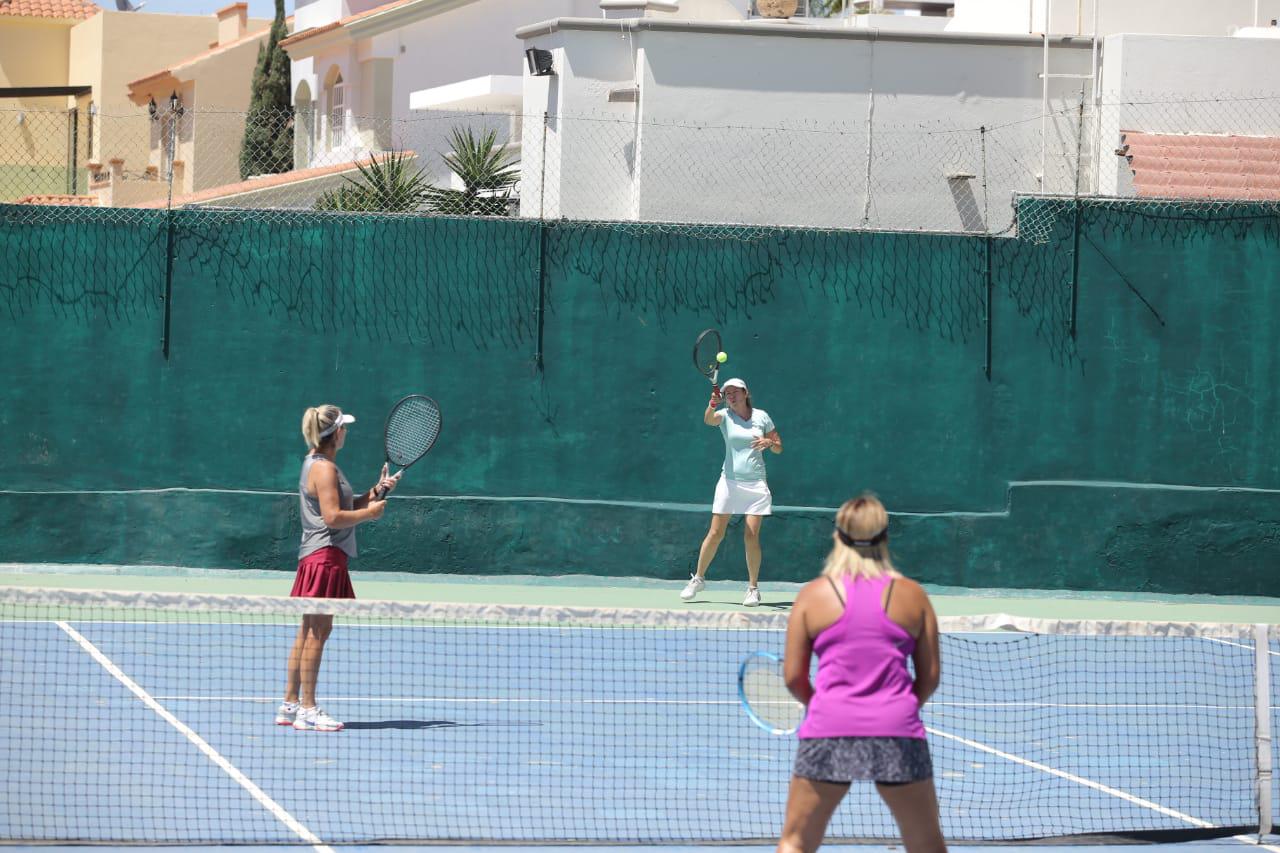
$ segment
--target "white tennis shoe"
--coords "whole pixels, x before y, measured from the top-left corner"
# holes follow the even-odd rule
[[[690,601],[701,591],[705,588],[705,581],[700,577],[695,574],[690,579],[679,595],[683,601]]]
[[[293,725],[297,716],[299,709],[299,704],[295,702],[282,702],[277,710],[275,718],[275,724],[280,726]]]
[[[742,604],[745,606],[751,607],[760,605],[761,601],[759,587],[748,587],[746,595]]]
[[[316,706],[311,708],[299,708],[296,718],[292,724],[294,729],[300,730],[330,732],[339,731],[344,728],[344,724],[333,718],[320,707]]]

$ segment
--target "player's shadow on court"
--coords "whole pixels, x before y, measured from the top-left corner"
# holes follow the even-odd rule
[[[383,721],[359,721],[345,722],[344,727],[349,730],[358,729],[407,729],[411,730],[420,729],[451,728],[475,724],[462,723],[446,720],[385,720]]]
[[[792,605],[792,601],[779,601],[771,602],[762,600],[755,608],[743,607],[742,611],[749,611],[753,609],[760,610],[787,611],[791,609]],[[719,605],[725,603],[716,601],[693,601],[683,603],[687,607],[695,607],[698,605]]]

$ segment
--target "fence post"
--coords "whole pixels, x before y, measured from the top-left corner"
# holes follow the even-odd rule
[[[981,183],[983,202],[985,284],[985,330],[986,336],[984,373],[989,382],[992,377],[993,321],[993,281],[992,258],[992,239],[990,223],[986,147],[986,129],[984,125],[979,129],[980,137],[981,165]]]
[[[864,194],[862,221],[862,227],[868,227],[872,200],[872,189],[874,146],[875,68],[875,48],[878,31],[872,28],[868,49],[869,56],[868,67],[869,71],[868,94],[867,127],[865,149]]]
[[[184,112],[183,107],[172,105],[170,111],[170,127],[167,200],[165,211],[166,227],[165,276],[163,302],[162,354],[165,361],[169,360],[171,332],[171,312],[174,256],[174,227],[172,201],[173,195],[174,163],[177,157],[176,145],[177,127],[179,119]]]
[[[78,108],[73,106],[69,109],[68,116],[70,125],[69,132],[69,141],[70,147],[68,160],[69,168],[69,178],[68,187],[70,195],[78,195]]]
[[[538,234],[537,274],[538,284],[538,299],[536,323],[536,334],[535,369],[539,372],[544,371],[544,321],[546,297],[546,237],[547,227],[545,217],[545,202],[546,148],[549,119],[548,112],[544,110],[542,124],[539,188],[539,212],[537,224]]]

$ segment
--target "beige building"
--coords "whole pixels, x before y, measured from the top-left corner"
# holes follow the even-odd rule
[[[84,189],[84,173],[74,168],[76,147],[84,148],[75,137],[76,115],[68,110],[79,96],[91,91],[83,82],[69,80],[70,32],[76,25],[99,13],[98,6],[87,0],[0,0],[0,203],[33,193],[73,193]]]
[[[93,174],[116,172],[126,179],[144,178],[150,160],[152,125],[147,109],[131,100],[129,82],[208,49],[220,39],[218,17],[111,11],[88,0],[0,0],[0,202],[45,193],[84,194]]]
[[[272,21],[247,18],[247,4],[239,1],[216,12],[217,41],[207,49],[128,84],[128,95],[133,104],[149,111],[155,103],[158,117],[151,123],[147,172],[164,180],[172,164],[175,196],[181,196],[240,181],[238,157],[245,124],[244,115],[250,106],[251,86],[259,51],[266,44]],[[182,115],[174,115],[168,107],[176,94]]]

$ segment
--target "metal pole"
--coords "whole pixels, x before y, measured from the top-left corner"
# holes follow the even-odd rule
[[[1272,829],[1271,814],[1272,810],[1271,793],[1272,772],[1271,691],[1269,625],[1259,623],[1255,628],[1254,644],[1255,656],[1255,696],[1257,783],[1257,798],[1259,810],[1259,843]]]
[[[69,112],[70,128],[70,154],[69,158],[70,172],[69,190],[71,195],[78,195],[78,107],[72,107]]]
[[[546,243],[545,196],[546,148],[549,120],[548,112],[544,110],[542,130],[540,173],[539,187],[540,191],[538,226],[538,251],[537,266],[538,288],[538,301],[536,323],[536,337],[535,368],[540,372],[544,370],[544,324],[546,293]]]
[[[1073,235],[1074,245],[1072,263],[1071,294],[1071,312],[1069,330],[1071,338],[1076,339],[1078,303],[1081,230],[1082,222],[1082,209],[1080,197],[1080,156],[1082,145],[1084,109],[1084,90],[1082,86],[1078,115],[1077,150],[1074,202],[1074,231]]]
[[[1093,104],[1094,108],[1091,159],[1092,169],[1091,194],[1098,194],[1100,185],[1101,128],[1102,116],[1102,89],[1100,75],[1099,50],[1099,11],[1102,0],[1093,0],[1092,42],[1091,49],[1091,74],[1093,82]]]
[[[871,184],[873,175],[874,137],[875,80],[874,76],[875,66],[875,49],[877,30],[872,28],[869,44],[868,95],[867,128],[864,179],[864,200],[862,224],[865,228],[869,222],[871,199]]]
[[[1041,193],[1045,191],[1045,183],[1047,159],[1047,136],[1049,69],[1049,36],[1051,9],[1052,0],[1045,0],[1044,4],[1045,8],[1043,26],[1042,82],[1041,153],[1041,165],[1039,181]]]
[[[987,181],[986,130],[984,125],[980,130],[981,170],[983,204],[984,234],[985,300],[985,361],[984,372],[989,382],[992,376],[993,322],[993,282],[992,259],[992,239],[989,215],[989,202]]]
[[[170,351],[172,287],[173,281],[174,226],[172,205],[173,193],[174,161],[176,157],[176,136],[179,111],[171,109],[170,116],[169,165],[167,178],[168,186],[166,209],[166,267],[164,287],[163,308],[162,352],[164,359],[168,360]]]

